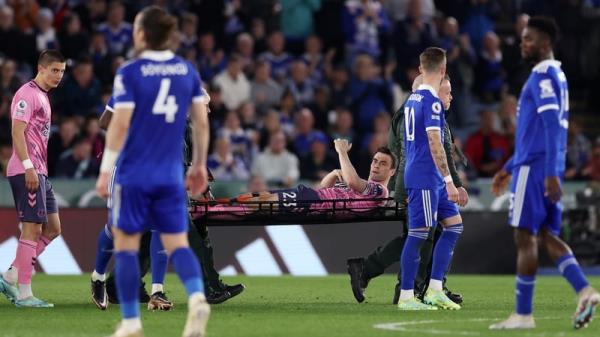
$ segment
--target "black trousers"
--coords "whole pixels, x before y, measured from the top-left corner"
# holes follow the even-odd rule
[[[204,281],[207,292],[220,288],[220,284],[219,275],[214,266],[213,249],[209,236],[208,228],[199,221],[193,221],[190,216],[188,219],[188,238],[190,246],[200,262]],[[150,269],[150,248],[151,232],[147,231],[141,238],[139,254],[139,258],[141,277],[144,277]],[[115,270],[113,270],[107,279],[107,283],[114,284]]]
[[[368,279],[376,277],[384,273],[386,268],[399,261],[408,231],[406,221],[403,225],[403,235],[396,237],[384,245],[377,248],[369,255],[365,259],[365,274]],[[415,281],[415,293],[417,294],[426,292],[431,274],[433,250],[437,241],[443,230],[441,224],[438,224],[435,229],[430,232],[428,237],[421,247],[420,262],[419,269]],[[398,283],[400,283],[400,273],[398,276]],[[444,285],[446,280],[444,277]]]

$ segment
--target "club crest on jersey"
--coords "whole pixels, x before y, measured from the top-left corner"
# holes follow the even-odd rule
[[[22,99],[18,101],[16,107],[16,116],[17,116],[21,117],[25,115],[25,112],[28,106],[26,101]]]
[[[434,102],[432,105],[432,109],[434,113],[439,114],[441,113],[442,109],[441,104],[438,102]]]
[[[550,79],[544,79],[539,82],[540,92],[540,98],[545,98],[554,97],[556,96]]]

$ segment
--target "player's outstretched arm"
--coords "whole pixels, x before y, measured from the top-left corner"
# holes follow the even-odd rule
[[[446,153],[443,147],[441,139],[441,134],[439,129],[431,129],[427,131],[428,141],[431,154],[434,162],[438,170],[444,179],[444,180],[448,194],[448,199],[454,202],[458,202],[458,191],[453,182],[450,172],[446,157]]]
[[[186,183],[193,197],[194,196],[200,194],[206,189],[208,182],[208,175],[206,169],[207,156],[209,139],[209,131],[208,110],[206,104],[203,102],[198,102],[191,105],[192,136],[193,146],[192,166],[189,168]]]
[[[359,193],[363,192],[367,186],[367,181],[359,177],[349,158],[348,153],[352,146],[346,139],[335,139],[334,142],[335,148],[338,153],[340,164],[343,180],[347,183],[350,188]]]

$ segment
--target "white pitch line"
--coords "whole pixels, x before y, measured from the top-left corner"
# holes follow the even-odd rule
[[[501,321],[503,318],[470,318],[472,319],[454,320],[451,321],[447,320],[428,320],[382,323],[373,325],[374,328],[378,329],[394,331],[413,332],[417,332],[422,334],[443,335],[479,336],[481,335],[481,332],[473,331],[449,330],[431,329],[411,328],[414,326],[428,324],[432,324],[454,322],[474,322],[497,321]],[[549,320],[560,319],[560,317],[537,317],[536,320]],[[548,333],[539,332],[541,333],[528,333],[527,336],[548,336]],[[563,336],[565,333],[558,333],[552,336]]]

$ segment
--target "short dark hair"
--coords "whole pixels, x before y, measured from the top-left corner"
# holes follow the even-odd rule
[[[37,64],[45,67],[49,65],[54,62],[56,62],[65,63],[66,61],[64,57],[58,50],[52,49],[46,49],[41,52],[38,58],[38,60]]]
[[[550,17],[544,16],[534,16],[529,19],[527,23],[527,27],[536,29],[544,34],[549,38],[552,45],[556,42],[559,36],[559,29],[554,19]]]
[[[445,50],[437,47],[429,47],[420,54],[419,59],[421,66],[427,71],[434,71],[438,70],[440,65],[444,62],[446,58],[446,54]]]
[[[396,156],[388,147],[384,146],[383,147],[379,147],[376,152],[377,153],[382,153],[387,155],[391,157],[392,159],[391,167],[394,169],[396,168],[398,161],[398,160]]]
[[[144,31],[145,39],[149,49],[154,50],[163,50],[168,49],[170,39],[177,27],[177,20],[163,9],[157,6],[150,6],[141,11],[142,15],[140,22],[141,29]]]

